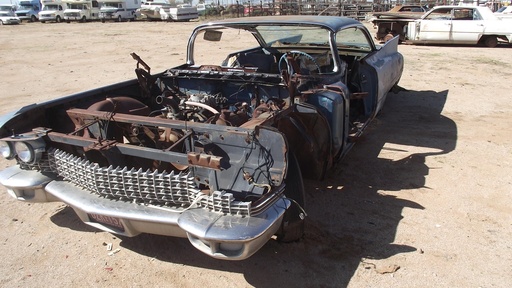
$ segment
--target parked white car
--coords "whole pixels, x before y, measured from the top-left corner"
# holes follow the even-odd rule
[[[512,14],[512,5],[510,6],[504,6],[499,9],[494,13],[496,14]]]
[[[437,6],[428,12],[419,19],[409,23],[407,31],[407,42],[413,44],[466,44],[473,45],[480,44],[489,47],[496,47],[499,41],[508,43],[512,43],[512,22],[508,23],[510,20],[498,19],[488,7],[468,6]]]
[[[494,14],[497,18],[504,19],[512,19],[512,6],[504,6],[494,13]]]
[[[9,24],[18,24],[21,22],[19,18],[15,15],[14,10],[15,12],[14,7],[10,4],[0,4],[0,25]]]
[[[171,8],[164,8],[160,9],[160,13],[162,21],[188,21],[193,20],[198,18],[198,13],[197,8],[192,6],[188,4],[181,4]]]
[[[152,1],[154,0],[149,1],[149,0],[144,3],[141,6],[138,10],[139,13],[145,17],[150,21],[157,20],[162,20],[162,16],[161,12],[165,9],[170,9],[168,8],[174,7],[172,5],[167,2],[167,0],[160,0]]]

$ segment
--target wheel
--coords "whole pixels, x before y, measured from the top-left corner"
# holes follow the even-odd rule
[[[290,51],[282,55],[278,63],[279,70],[283,69],[281,68],[282,64],[284,63],[290,75],[297,73],[301,74],[301,71],[294,71],[298,68],[301,68],[297,62],[298,59],[302,57],[306,58],[315,65],[315,70],[317,70],[319,74],[320,72],[320,68],[315,59],[310,55],[304,52],[300,51]]]
[[[497,37],[495,36],[487,36],[484,40],[484,45],[490,48],[493,48],[497,46],[498,42]]]
[[[304,234],[304,219],[305,191],[299,164],[294,154],[291,153],[288,161],[288,170],[285,182],[286,185],[284,194],[288,198],[293,200],[290,207],[286,211],[283,217],[280,230],[277,234],[277,240],[280,242],[291,242],[300,240]]]
[[[122,22],[122,17],[119,15],[117,20],[118,22]]]
[[[32,15],[30,18],[30,22],[36,22],[37,20],[38,19],[34,16],[36,15]]]
[[[56,23],[61,23],[62,21],[61,17],[59,16],[57,16],[56,19]]]
[[[1,19],[0,21],[0,25],[4,25],[3,21]]]
[[[104,23],[106,22],[105,19],[101,19],[101,22]]]
[[[81,19],[80,21],[83,23],[85,23],[87,20],[85,14]]]
[[[47,21],[40,21],[41,23],[45,23]]]

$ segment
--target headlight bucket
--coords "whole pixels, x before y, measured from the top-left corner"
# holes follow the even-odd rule
[[[33,163],[38,162],[41,158],[46,146],[44,140],[40,138],[30,141],[16,141],[13,145],[19,160],[26,163]]]
[[[13,146],[11,142],[5,141],[0,141],[0,154],[5,158],[9,160],[14,158],[15,155],[15,151]]]
[[[22,162],[29,163],[33,162],[34,158],[34,150],[32,146],[25,142],[15,142],[15,145],[14,145],[16,153],[18,157]]]
[[[42,127],[38,127],[29,132],[21,134],[15,134],[11,136],[2,138],[0,140],[0,155],[8,159],[12,159],[16,157],[19,161],[29,164],[32,164],[40,161],[46,149],[46,141],[43,139],[51,129]]]

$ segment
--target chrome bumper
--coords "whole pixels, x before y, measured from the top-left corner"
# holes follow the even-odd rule
[[[63,180],[34,171],[22,170],[16,165],[0,172],[0,183],[7,188],[9,194],[18,200],[30,202],[48,202],[59,201],[71,206],[83,222],[104,231],[127,236],[135,236],[141,233],[145,233],[188,238],[194,247],[213,258],[232,260],[242,260],[248,258],[262,247],[277,231],[281,224],[284,213],[291,203],[287,198],[283,198],[276,202],[265,211],[257,216],[245,217],[228,215],[210,211],[200,208],[192,208],[188,210],[180,208],[166,208],[159,206],[144,205],[107,199],[91,193]],[[98,222],[98,217],[105,219],[115,219],[116,225]]]

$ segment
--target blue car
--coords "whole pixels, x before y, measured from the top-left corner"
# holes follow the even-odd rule
[[[178,66],[154,73],[149,65],[135,53],[131,54],[136,66],[134,79],[38,104],[27,106],[0,118],[0,152],[6,159],[16,159],[16,164],[0,172],[0,182],[15,199],[28,202],[63,202],[72,207],[82,221],[101,230],[127,236],[148,233],[187,238],[194,247],[216,259],[241,260],[250,257],[272,238],[284,242],[300,240],[304,233],[304,219],[307,215],[302,177],[320,180],[348,151],[383,106],[387,93],[397,86],[403,70],[403,56],[397,52],[398,38],[393,38],[381,47],[375,45],[370,34],[363,24],[350,18],[325,16],[270,16],[266,17],[230,19],[201,24],[194,29],[188,43],[186,62]]]

